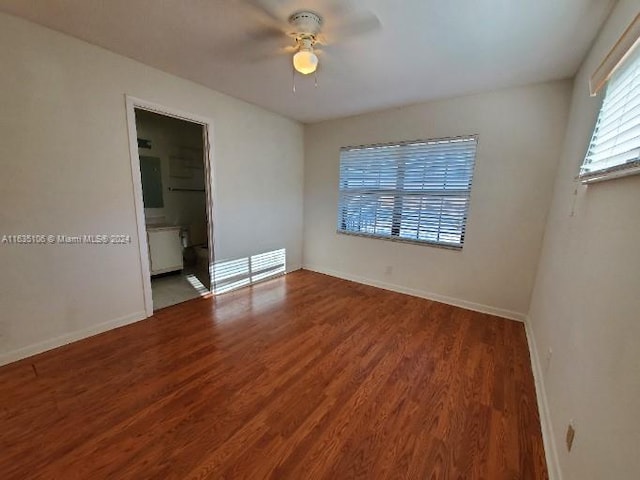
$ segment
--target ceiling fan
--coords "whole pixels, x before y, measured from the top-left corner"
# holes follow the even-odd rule
[[[331,47],[340,41],[376,30],[381,26],[377,16],[370,12],[359,12],[349,8],[348,2],[342,1],[328,4],[322,10],[326,10],[326,17],[313,10],[295,10],[288,15],[283,11],[290,2],[274,0],[237,0],[249,7],[262,18],[263,25],[259,28],[248,32],[248,38],[235,47],[246,49],[257,49],[266,50],[271,53],[277,50],[272,48],[273,42],[280,42],[288,37],[295,42],[287,47],[277,49],[279,53],[292,54],[292,62],[294,70],[304,75],[315,73],[320,63],[317,54],[323,51],[317,47]]]

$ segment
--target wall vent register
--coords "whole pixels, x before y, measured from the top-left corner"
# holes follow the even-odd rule
[[[337,232],[342,233],[435,245],[461,250],[464,242],[478,137],[474,135],[461,137],[423,140],[341,148],[340,154],[340,175]]]

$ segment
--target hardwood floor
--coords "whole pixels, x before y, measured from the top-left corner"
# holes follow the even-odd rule
[[[545,479],[547,475],[524,324],[300,270],[281,278],[211,299],[198,299],[159,311],[150,319],[109,332],[0,368],[0,475],[2,479],[198,478],[361,479]]]

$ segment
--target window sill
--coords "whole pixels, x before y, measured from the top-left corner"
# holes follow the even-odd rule
[[[340,230],[336,230],[336,233],[343,235],[359,237],[380,240],[385,240],[393,242],[404,243],[441,248],[447,250],[460,251],[463,249],[462,245],[455,245],[419,240],[414,240],[398,237],[394,237],[364,233],[353,232]]]
[[[640,174],[640,160],[636,160],[636,161],[602,170],[578,176],[577,178],[581,183],[586,184],[596,183],[600,182],[628,176]]]

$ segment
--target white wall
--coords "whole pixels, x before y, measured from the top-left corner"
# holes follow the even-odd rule
[[[522,319],[527,312],[558,160],[566,123],[571,85],[568,80],[438,101],[305,126],[305,181],[304,264],[307,268],[502,315]],[[339,147],[344,146],[402,140],[455,136],[466,134],[480,134],[464,249],[460,251],[336,234],[339,166]],[[392,274],[386,274],[386,266],[392,267]]]
[[[126,246],[40,246],[0,245],[0,363],[143,317],[144,309],[125,108],[125,94],[212,119],[214,123],[215,254],[218,259],[238,257],[285,247],[289,270],[300,266],[302,241],[303,131],[298,123],[83,42],[14,17],[0,13],[0,158],[2,174],[0,178],[0,234],[38,233],[83,234],[111,233],[132,235],[133,243]]]
[[[531,306],[529,324],[536,346],[533,356],[538,360],[539,375],[550,413],[550,422],[562,473],[565,479],[621,479],[640,478],[640,251],[640,175],[584,186],[574,181],[589,143],[601,99],[589,97],[588,78],[640,9],[638,0],[620,0],[576,77],[564,149],[559,169]],[[564,439],[568,422],[574,419],[576,435],[571,453],[567,452]],[[549,347],[553,352],[548,363],[546,357]]]

